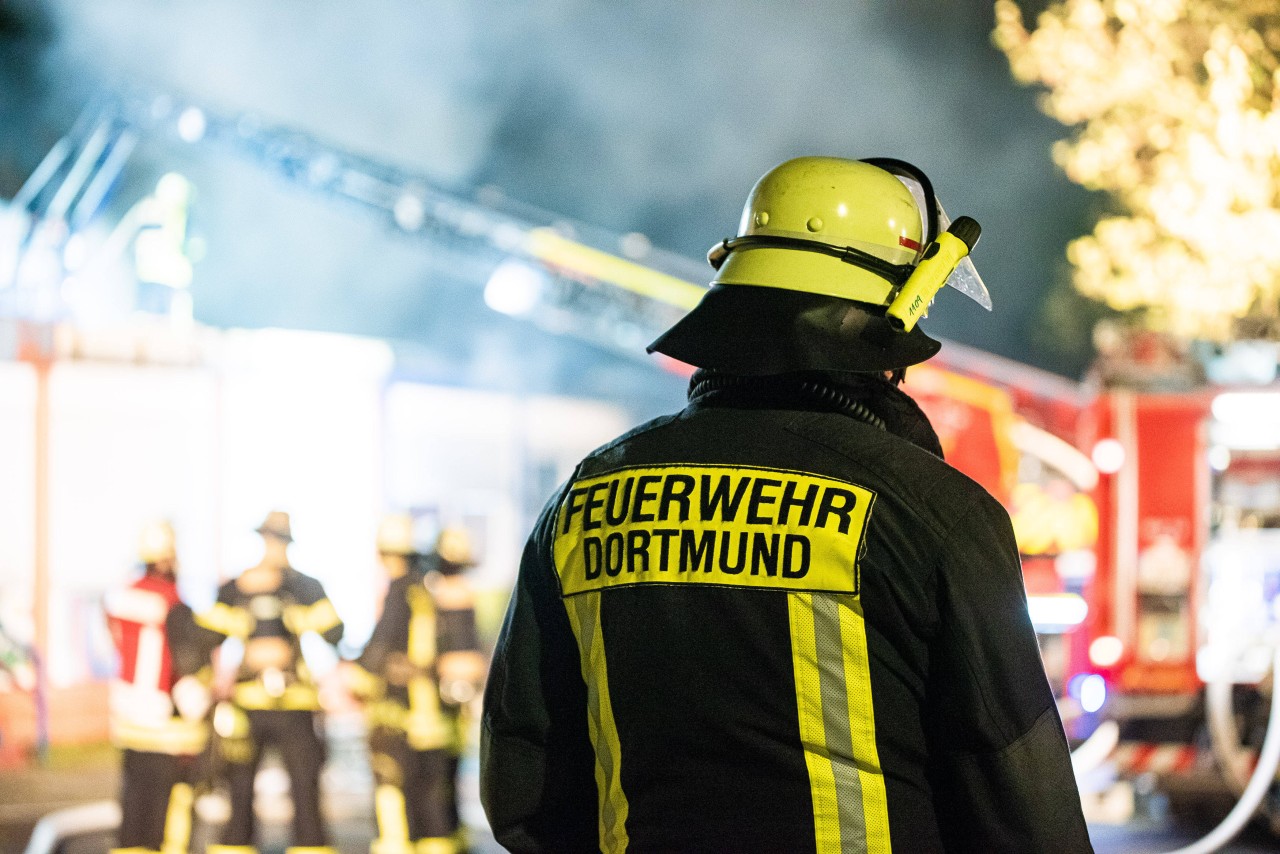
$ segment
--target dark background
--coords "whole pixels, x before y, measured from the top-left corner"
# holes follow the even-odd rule
[[[232,114],[247,113],[459,190],[494,187],[508,198],[617,232],[643,232],[657,246],[695,259],[735,229],[745,195],[758,176],[781,160],[804,154],[902,157],[927,170],[951,216],[970,214],[985,227],[975,258],[996,303],[994,315],[946,290],[925,325],[930,333],[1077,378],[1090,358],[1089,328],[1099,310],[1070,291],[1066,242],[1090,230],[1103,201],[1070,183],[1052,161],[1051,146],[1071,132],[1036,110],[1037,93],[1013,83],[1005,57],[990,42],[993,8],[986,2],[845,2],[544,0],[537,3],[488,0],[93,0],[0,0],[0,197],[8,198],[96,93],[140,85]],[[197,320],[217,326],[282,326],[351,332],[416,342],[460,381],[484,385],[526,384],[592,394],[617,383],[640,382],[653,371],[485,309],[478,287],[430,263],[430,246],[396,235],[381,222],[302,189],[244,159],[167,140],[142,143],[113,203],[117,214],[171,168],[189,175],[199,188],[192,226],[208,247],[193,284]]]

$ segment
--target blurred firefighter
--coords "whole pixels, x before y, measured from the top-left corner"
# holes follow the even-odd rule
[[[371,845],[371,854],[461,854],[469,845],[459,817],[456,786],[459,758],[465,744],[469,703],[476,697],[484,676],[485,660],[479,649],[473,591],[463,572],[475,563],[470,537],[464,529],[448,527],[441,531],[431,552],[425,555],[415,542],[414,521],[408,514],[393,514],[381,521],[377,536],[378,554],[390,580],[380,619],[355,666],[356,693],[366,698],[372,771],[375,777],[375,813],[379,835]]]
[[[644,424],[588,456],[545,511],[529,540],[491,668],[481,732],[481,797],[498,842],[516,852],[752,852],[1091,852],[1064,733],[1027,610],[1017,548],[1008,515],[994,497],[943,461],[939,440],[920,408],[897,386],[906,368],[931,358],[941,346],[917,325],[946,283],[990,308],[990,297],[967,256],[981,230],[968,216],[949,223],[924,173],[901,160],[810,157],[783,162],[760,179],[747,199],[738,232],[708,253],[717,277],[698,305],[649,347],[695,367],[685,410]]]
[[[191,650],[190,609],[180,602],[176,581],[178,566],[174,528],[167,522],[149,523],[140,534],[138,556],[145,569],[142,577],[126,587],[108,592],[105,603],[109,628],[120,658],[119,674],[110,685],[110,729],[113,742],[122,749],[121,818],[116,851],[186,854],[189,845],[197,758],[206,746],[208,734],[205,718],[210,702],[206,673],[197,675]]]
[[[233,637],[243,642],[243,653],[229,701],[219,703],[214,711],[213,724],[231,801],[231,815],[222,832],[221,844],[208,847],[209,854],[246,854],[256,851],[256,822],[253,805],[254,781],[266,746],[277,748],[290,781],[293,812],[291,852],[331,851],[322,815],[320,776],[326,755],[318,689],[302,653],[301,638],[310,631],[335,646],[343,636],[343,623],[319,582],[291,567],[287,549],[293,540],[289,514],[273,510],[256,530],[264,542],[263,560],[220,588],[213,608],[197,616],[198,623],[217,641]]]

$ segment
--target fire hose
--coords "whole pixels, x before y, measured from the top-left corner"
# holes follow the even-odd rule
[[[1251,777],[1242,786],[1243,774],[1237,758],[1239,739],[1231,707],[1232,681],[1228,672],[1224,669],[1224,675],[1208,686],[1206,700],[1214,751],[1229,785],[1240,786],[1239,800],[1223,821],[1206,836],[1191,845],[1179,849],[1169,854],[1211,854],[1232,840],[1255,814],[1276,778],[1277,771],[1280,767],[1280,699],[1273,690],[1267,729],[1257,764]],[[1273,683],[1280,674],[1280,639],[1276,640],[1273,651],[1272,672]]]

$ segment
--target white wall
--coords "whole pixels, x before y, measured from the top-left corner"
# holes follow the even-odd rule
[[[197,608],[209,605],[220,582],[234,576],[261,558],[261,541],[254,530],[272,508],[290,512],[295,540],[290,552],[295,567],[319,579],[347,624],[350,650],[363,644],[372,628],[385,584],[373,546],[378,519],[388,511],[413,510],[431,527],[462,523],[476,535],[482,561],[475,573],[476,586],[499,590],[510,586],[534,516],[583,455],[628,427],[625,412],[609,405],[575,399],[520,396],[388,381],[394,362],[389,348],[378,342],[330,335],[266,330],[222,333],[205,367],[158,367],[116,362],[62,361],[50,373],[50,679],[57,686],[108,673],[113,663],[100,605],[104,591],[137,577],[136,537],[147,520],[172,520],[177,532],[183,597]],[[0,619],[21,638],[30,639],[34,573],[34,468],[36,379],[30,365],[0,362]]]
[[[510,586],[535,514],[550,496],[552,489],[571,474],[573,467],[586,453],[626,429],[626,416],[618,407],[589,401],[546,397],[519,398],[510,395],[396,382],[387,391],[387,509],[410,510],[437,518],[444,523],[466,523],[480,542],[482,562],[472,573],[477,586]]]
[[[50,563],[50,678],[54,685],[69,684],[91,675],[86,668],[109,657],[99,604],[104,591],[138,576],[137,536],[148,519],[170,519],[177,531],[182,589],[189,599],[208,601],[206,592],[217,579],[215,498],[218,489],[216,464],[215,379],[209,370],[69,362],[54,365],[50,375],[49,559]],[[86,649],[98,658],[86,661]]]
[[[34,549],[35,399],[36,389],[35,372],[29,364],[0,362],[0,625],[20,638],[29,639],[35,634],[32,616]]]
[[[270,331],[229,333],[221,373],[221,512],[224,577],[232,577],[261,558],[262,542],[254,530],[272,508],[290,512],[295,540],[289,552],[296,568],[320,580],[347,625],[349,637],[361,643],[371,630],[376,591],[373,582],[377,574],[374,538],[382,499],[382,393],[391,364],[390,350],[378,342],[322,334]]]

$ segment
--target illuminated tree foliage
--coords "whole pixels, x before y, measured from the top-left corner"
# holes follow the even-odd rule
[[[1078,291],[1122,311],[1142,309],[1152,326],[1183,336],[1223,340],[1239,333],[1244,318],[1274,329],[1280,303],[1280,7],[1275,0],[1063,0],[1051,3],[1030,32],[1015,1],[997,0],[995,42],[1008,56],[1014,76],[1022,83],[1044,85],[1043,110],[1078,132],[1054,148],[1055,160],[1075,183],[1111,194],[1119,214],[1100,219],[1093,233],[1072,242],[1067,249]]]

